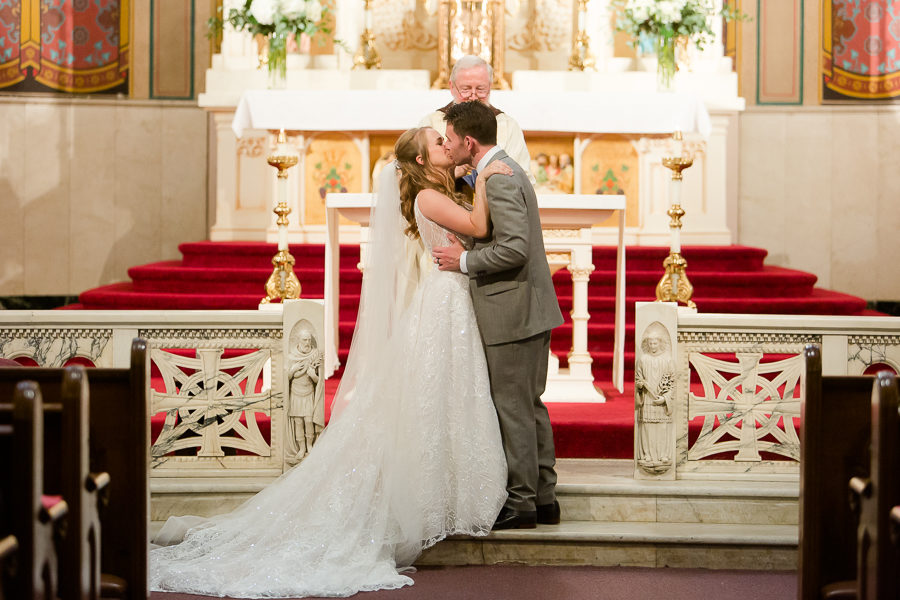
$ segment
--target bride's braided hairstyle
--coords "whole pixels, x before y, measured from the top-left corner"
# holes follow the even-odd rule
[[[404,132],[396,142],[394,150],[400,175],[400,211],[407,223],[406,234],[414,239],[419,238],[414,209],[415,198],[422,189],[433,189],[449,197],[462,206],[465,202],[462,196],[454,192],[454,182],[449,172],[436,167],[430,162],[425,131],[428,127],[419,127]],[[421,156],[423,164],[419,164],[416,159]]]

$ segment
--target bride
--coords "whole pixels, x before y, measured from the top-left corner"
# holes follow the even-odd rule
[[[506,468],[495,410],[490,397],[487,367],[468,289],[467,275],[434,269],[424,276],[409,300],[403,293],[417,277],[415,262],[402,261],[404,236],[421,237],[429,256],[432,247],[448,245],[451,231],[463,238],[486,236],[489,219],[484,183],[491,175],[512,173],[500,160],[478,175],[472,212],[455,202],[450,162],[440,135],[432,128],[417,128],[401,134],[394,149],[398,160],[382,169],[370,230],[371,241],[357,324],[346,369],[334,401],[332,420],[304,461],[229,514],[200,520],[169,519],[157,539],[183,540],[177,544],[150,551],[150,583],[152,590],[250,598],[353,595],[359,591],[400,588],[413,582],[400,572],[411,565],[421,551],[452,534],[487,535],[506,498]]]

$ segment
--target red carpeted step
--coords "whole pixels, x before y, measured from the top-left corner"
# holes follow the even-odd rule
[[[765,267],[753,273],[738,271],[702,271],[688,270],[688,276],[697,293],[707,289],[716,289],[720,295],[731,297],[756,297],[762,289],[771,296],[796,297],[807,295],[811,292],[817,279],[815,275],[794,270],[777,267]],[[626,270],[626,295],[654,297],[656,287],[662,275],[661,270]],[[616,279],[614,270],[595,270],[591,275],[589,284],[592,294],[605,295],[614,295]],[[553,278],[555,286],[560,289],[565,289],[571,285],[571,278],[566,270],[556,272]]]
[[[80,302],[86,310],[248,310],[257,309],[263,294],[244,295],[159,293],[135,291],[132,283],[117,283],[93,289],[82,293],[79,297]]]
[[[695,271],[719,271],[723,270],[742,271],[756,271],[762,269],[767,252],[765,249],[734,245],[735,246],[683,246],[682,254],[688,263],[688,273]],[[628,246],[626,250],[626,270],[656,271],[661,274],[663,260],[669,255],[669,247]],[[595,246],[593,250],[593,262],[597,270],[615,270],[616,262],[616,246]]]
[[[262,291],[268,278],[272,272],[272,268],[212,267],[186,267],[175,261],[166,261],[131,268],[127,271],[133,282],[134,290],[140,292],[184,293],[201,294],[254,294]],[[324,293],[324,279],[322,266],[316,267],[295,266],[294,271],[301,285],[301,294],[305,297],[322,297]],[[341,291],[347,294],[360,295],[362,276],[358,269],[352,267],[340,269]]]
[[[755,314],[804,314],[827,315],[858,315],[865,309],[866,301],[858,297],[819,288],[813,288],[808,296],[783,298],[762,296],[756,297],[712,297],[696,293],[693,298],[702,313]],[[592,319],[612,318],[616,299],[612,296],[598,296],[591,293],[588,299],[588,309]],[[635,302],[647,302],[656,300],[654,296],[626,296],[626,319],[633,320]],[[559,304],[565,313],[571,310],[571,289],[563,293],[558,293]]]
[[[179,250],[182,254],[184,266],[193,267],[221,266],[226,265],[238,268],[246,268],[271,267],[271,260],[277,251],[277,244],[257,242],[218,242],[202,241],[179,244]],[[323,244],[290,244],[289,249],[299,265],[304,264],[317,265],[324,270],[324,261],[325,249]],[[340,245],[341,268],[355,267],[360,261],[359,245]]]

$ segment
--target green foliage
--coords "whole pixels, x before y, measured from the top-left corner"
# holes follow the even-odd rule
[[[721,10],[715,10],[710,0],[613,0],[612,5],[617,11],[618,15],[616,29],[629,34],[632,38],[632,45],[637,46],[643,38],[688,38],[701,48],[712,39],[713,33],[710,23],[711,18],[723,18],[727,20],[745,20],[747,16],[726,2]]]

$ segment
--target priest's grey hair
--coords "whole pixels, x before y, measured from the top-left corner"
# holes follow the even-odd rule
[[[456,83],[456,76],[458,71],[468,69],[479,66],[483,66],[487,69],[489,82],[493,82],[493,70],[490,64],[480,57],[475,55],[464,55],[456,61],[451,71],[450,77],[450,81]]]

